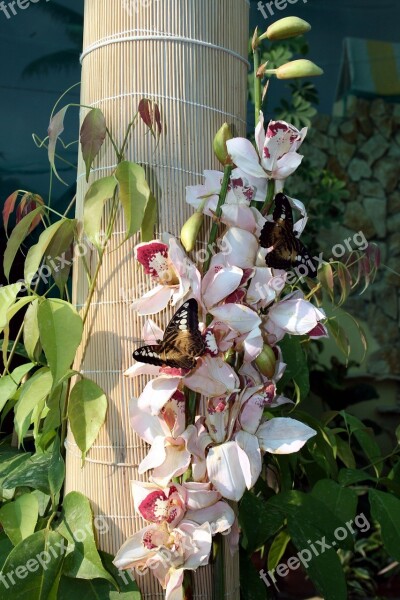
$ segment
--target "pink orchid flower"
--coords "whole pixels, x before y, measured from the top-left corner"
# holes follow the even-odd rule
[[[230,440],[210,448],[207,455],[206,462],[208,476],[213,485],[221,494],[224,498],[239,502],[246,489],[251,489],[255,484],[261,472],[262,466],[262,452],[266,451],[276,454],[284,454],[296,452],[304,445],[309,438],[316,434],[314,430],[299,421],[289,418],[275,418],[262,423],[263,413],[266,406],[278,406],[291,400],[277,396],[275,385],[271,381],[269,384],[245,389],[240,397],[236,426]]]
[[[182,520],[177,528],[171,529],[166,523],[152,524],[139,531],[127,540],[119,550],[113,562],[118,569],[136,569],[139,573],[150,568],[166,592],[165,600],[183,600],[182,584],[185,570],[195,570],[199,567],[208,564],[212,543],[212,532],[208,521],[200,525],[190,521]]]
[[[154,288],[132,303],[132,308],[142,315],[156,314],[165,308],[169,302],[174,306],[192,290],[193,294],[198,294],[200,285],[200,275],[194,264],[186,255],[178,241],[172,236],[165,234],[162,240],[155,240],[137,245],[135,249],[135,258],[144,266],[145,272],[158,284]]]
[[[285,179],[295,171],[300,164],[303,157],[296,152],[306,136],[307,128],[298,131],[294,126],[283,121],[270,121],[265,135],[264,128],[264,117],[260,111],[260,118],[255,133],[255,137],[258,153],[250,141],[244,138],[235,138],[227,141],[227,149],[234,163],[248,176],[270,179],[281,180]]]
[[[265,326],[265,330],[270,334],[275,336],[276,341],[281,340],[287,332],[292,335],[304,335],[314,331],[320,321],[326,319],[324,311],[315,307],[312,303],[304,299],[302,292],[296,292],[287,296],[282,300],[273,305],[269,310]]]
[[[227,195],[223,210],[223,218],[225,208],[235,206],[249,207],[251,200],[264,201],[266,193],[266,183],[265,178],[255,178],[246,174],[236,167],[232,172]],[[223,178],[223,171],[204,170],[204,174],[205,180],[203,185],[189,186],[186,189],[186,200],[197,212],[203,205],[203,213],[211,217],[214,216],[216,209]]]
[[[152,478],[159,486],[165,486],[173,478],[184,474],[190,465],[191,455],[196,453],[197,428],[193,425],[185,426],[186,421],[185,400],[184,396],[181,392],[177,391],[164,406],[158,415],[153,415],[140,408],[137,398],[132,399],[130,406],[130,418],[131,426],[138,435],[151,446],[150,450],[139,466],[138,473],[142,474],[153,468]]]

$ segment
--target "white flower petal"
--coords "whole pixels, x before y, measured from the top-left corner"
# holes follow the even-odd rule
[[[255,177],[266,178],[267,176],[265,172],[259,163],[259,157],[254,147],[249,140],[242,138],[235,138],[227,141],[227,149],[234,163],[245,173]]]
[[[239,446],[232,441],[210,448],[207,458],[207,471],[210,480],[224,498],[235,501],[239,501],[242,497],[246,488],[246,483],[239,458]]]
[[[294,419],[290,418],[277,417],[272,419],[261,425],[257,432],[257,436],[259,440],[261,449],[274,454],[289,454],[299,451],[310,438],[314,436],[317,432],[303,423]]]

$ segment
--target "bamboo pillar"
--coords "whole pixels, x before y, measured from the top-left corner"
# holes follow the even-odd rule
[[[212,144],[214,135],[224,121],[235,125],[239,135],[245,133],[248,24],[249,0],[85,0],[84,50],[82,57],[82,104],[101,107],[112,132],[120,144],[127,126],[135,114],[140,98],[146,97],[159,102],[167,131],[156,151],[151,137],[140,123],[130,141],[127,158],[146,166],[150,185],[157,197],[159,209],[159,230],[179,235],[181,225],[192,212],[185,202],[185,186],[201,183],[203,169],[220,168],[213,155]],[[80,454],[70,432],[67,439],[67,462],[66,493],[76,489],[89,497],[96,515],[105,515],[110,531],[98,539],[100,548],[114,554],[129,535],[145,525],[134,513],[129,481],[138,478],[137,466],[147,453],[147,447],[131,430],[128,417],[129,398],[140,393],[145,382],[123,378],[123,372],[132,362],[133,339],[140,340],[143,321],[129,307],[130,301],[138,295],[145,280],[142,269],[134,263],[132,251],[135,240],[120,246],[124,238],[124,221],[121,213],[100,277],[97,295],[94,299],[84,334],[84,350],[77,357],[77,368],[103,388],[109,397],[107,421],[81,469]],[[238,557],[232,559],[226,550],[226,598],[239,600],[238,577]],[[110,144],[106,143],[91,175],[90,182],[110,174],[115,166],[115,157]],[[212,568],[206,567],[199,570],[195,578],[195,598],[213,599]],[[85,301],[87,290],[84,270],[78,266],[74,274],[74,301],[80,309]],[[163,598],[160,586],[152,576],[138,581],[145,599]],[[84,195],[87,189],[83,161],[79,159],[77,217],[81,216]],[[92,269],[95,265],[95,254],[86,256]],[[162,316],[155,316],[162,327]]]

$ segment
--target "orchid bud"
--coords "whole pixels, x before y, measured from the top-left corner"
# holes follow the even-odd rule
[[[213,144],[214,152],[216,156],[223,166],[233,163],[232,162],[227,150],[226,142],[234,137],[228,124],[224,123],[217,133],[214,139]]]
[[[270,25],[265,33],[260,36],[259,41],[267,38],[272,41],[277,40],[282,40],[302,35],[311,30],[311,25],[306,21],[300,18],[294,16],[290,16],[279,20]]]
[[[278,79],[284,79],[301,78],[308,77],[319,76],[323,74],[323,70],[314,63],[306,59],[301,59],[292,61],[280,66],[280,67],[273,71]]]
[[[257,366],[261,373],[270,379],[272,378],[275,372],[276,362],[276,357],[272,348],[268,345],[264,344],[262,351],[256,359],[255,362]]]
[[[193,250],[200,230],[203,224],[204,216],[202,212],[196,212],[186,221],[181,230],[180,238],[183,246],[188,253]]]

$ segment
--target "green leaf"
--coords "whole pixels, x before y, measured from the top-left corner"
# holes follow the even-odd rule
[[[61,424],[62,420],[62,416],[64,413],[64,408],[68,386],[68,381],[64,381],[53,389],[47,401],[47,406],[49,411],[43,423],[42,430],[43,434],[56,430]]]
[[[32,223],[39,214],[43,212],[43,207],[40,206],[27,214],[14,228],[7,243],[6,249],[4,253],[4,259],[3,263],[4,267],[4,274],[9,281],[9,279],[11,268],[20,247],[30,230]]]
[[[50,392],[52,385],[52,377],[50,372],[47,368],[43,368],[38,371],[21,386],[20,394],[14,410],[14,423],[19,442],[21,444],[30,426],[34,421],[35,412],[40,405],[43,411],[46,398]]]
[[[13,544],[15,546],[34,533],[38,518],[38,501],[35,495],[31,494],[24,494],[13,501],[4,505],[0,510],[0,521],[6,533]]]
[[[371,476],[364,471],[355,469],[341,469],[338,476],[338,481],[340,485],[345,486],[353,485],[362,481],[368,481],[377,482],[376,478]]]
[[[15,472],[30,458],[30,454],[26,452],[22,453],[15,448],[4,447],[0,449],[0,487],[3,487],[3,482],[7,477]]]
[[[268,566],[268,570],[274,570],[280,562],[286,550],[288,544],[290,540],[290,536],[288,534],[286,530],[283,530],[277,534],[272,543],[268,553],[268,560],[267,562]]]
[[[51,458],[48,476],[51,495],[54,499],[60,491],[64,482],[65,476],[65,464],[60,451],[60,439],[57,434],[52,450]]]
[[[280,510],[276,510],[274,507],[268,508],[267,502],[253,493],[246,491],[239,505],[239,520],[243,533],[243,538],[242,543],[249,554],[253,552],[278,532],[284,524],[285,516]]]
[[[45,494],[50,495],[50,491],[48,477],[48,473],[51,462],[51,455],[47,453],[43,454],[38,453],[25,460],[14,469],[4,479],[2,485],[4,489],[13,489],[19,487],[27,487],[39,490]]]
[[[32,363],[28,363],[16,368],[10,375],[2,376],[0,379],[0,411],[2,410],[6,403],[16,392],[21,381],[25,376],[35,365]]]
[[[283,353],[283,361],[288,365],[283,376],[279,383],[279,389],[283,390],[286,384],[293,380],[296,382],[300,392],[300,396],[303,401],[308,395],[310,390],[309,377],[309,371],[307,357],[304,351],[300,340],[298,336],[291,336],[287,335],[278,343]]]
[[[77,492],[70,492],[64,499],[62,521],[56,530],[67,539],[69,543],[68,548],[68,553],[65,560],[63,572],[66,576],[83,579],[89,579],[102,578],[107,580],[116,588],[118,587],[114,579],[103,566],[98,552],[96,546],[93,529],[93,517],[89,501],[86,497]]]
[[[37,362],[41,351],[39,341],[39,335],[38,314],[39,300],[34,300],[28,307],[24,317],[24,329],[23,333],[24,339],[24,345],[29,357],[32,361]]]
[[[101,222],[105,205],[107,201],[113,197],[117,185],[117,181],[114,176],[109,176],[95,181],[90,187],[86,194],[84,202],[83,225],[85,233],[91,243],[92,243],[100,250],[102,243],[100,234]]]
[[[335,341],[339,349],[344,355],[347,363],[347,361],[350,355],[350,344],[349,339],[344,328],[334,319],[328,319],[325,324],[330,334]]]
[[[147,183],[144,169],[140,165],[127,161],[123,161],[118,165],[115,176],[119,183],[119,196],[125,214],[126,232],[126,239],[128,239],[133,235],[139,231],[142,225],[147,204],[151,195],[151,192]]]
[[[52,239],[47,247],[45,264],[47,265],[56,284],[62,295],[65,287],[68,280],[72,265],[72,244],[74,240],[75,233],[76,221],[67,219],[63,221],[56,234]]]
[[[154,229],[157,222],[157,202],[154,196],[151,194],[146,205],[145,212],[141,229],[141,241],[146,242],[150,241],[154,239]]]
[[[39,307],[38,315],[40,338],[47,360],[53,376],[53,388],[56,387],[63,377],[68,373],[73,362],[82,337],[83,327],[82,319],[72,305],[62,300],[54,299],[43,300]]]
[[[56,144],[59,137],[64,130],[64,118],[69,106],[67,105],[54,115],[51,120],[49,125],[48,132],[49,139],[48,150],[48,158],[53,171],[57,178],[63,183],[65,183],[60,177],[57,172],[55,165],[55,154]]]
[[[350,469],[356,469],[356,463],[354,455],[352,450],[348,442],[344,440],[337,434],[335,436],[337,447],[337,454],[340,459],[344,464],[344,465]]]
[[[70,600],[75,597],[81,600],[141,600],[141,595],[135,583],[130,581],[128,572],[120,574],[118,581],[121,591],[117,592],[108,582],[103,579],[86,580],[73,578],[62,576],[58,592],[57,600]],[[126,585],[124,584],[123,577],[129,583]]]
[[[50,371],[46,368],[42,368],[23,384],[20,395],[15,408],[15,412],[14,423],[19,442],[21,444],[31,424],[33,412],[36,406],[48,396],[52,387],[53,380]]]
[[[2,583],[8,591],[7,584],[14,599],[27,598],[31,600],[49,600],[50,594],[63,562],[65,550],[62,537],[58,532],[41,530],[25,539],[12,550],[5,563],[2,572]]]
[[[80,132],[80,139],[83,159],[86,166],[86,181],[88,181],[92,164],[104,142],[106,135],[106,124],[104,116],[101,110],[97,108],[93,108],[86,116],[82,124]]]
[[[6,560],[8,556],[13,548],[13,545],[7,535],[2,531],[1,533],[0,531],[0,571],[1,571]]]
[[[24,271],[24,277],[26,282],[31,285],[33,281],[47,250],[53,239],[56,236],[60,229],[68,219],[61,219],[53,224],[42,232],[37,243],[29,249],[28,253],[25,260]],[[47,275],[43,273],[41,278],[46,279]]]
[[[381,450],[374,437],[373,432],[370,428],[363,424],[360,420],[344,411],[340,411],[340,415],[342,416],[350,430],[350,434],[355,437],[365,455],[373,465],[373,467],[377,475],[381,473],[383,466],[383,462],[377,462],[381,457]]]
[[[372,517],[381,525],[381,534],[385,549],[395,560],[400,561],[400,500],[394,496],[390,494],[375,490],[369,490],[369,498]]]
[[[22,286],[22,283],[16,283],[11,285],[0,287],[0,333],[6,327],[9,321],[8,313],[9,309],[13,306],[16,300],[18,294],[21,290]]]
[[[83,378],[75,384],[71,392],[68,407],[68,415],[72,432],[76,442],[82,453],[82,459],[83,459],[97,437],[100,429],[105,421],[107,406],[107,398],[102,389],[90,380]]]
[[[312,491],[312,495],[315,497],[328,507],[333,514],[344,523],[355,519],[358,499],[356,492],[351,489],[345,488],[339,485],[335,481],[328,479],[324,479],[317,482]]]
[[[320,547],[315,543],[319,540],[323,540],[325,536],[321,536],[319,529],[314,527],[312,521],[308,521],[300,520],[302,516],[301,513],[296,516],[288,516],[288,529],[293,542],[299,553],[303,564],[310,578],[317,588],[324,600],[342,600],[347,597],[347,591],[345,575],[340,561],[336,551],[332,548],[327,549],[323,552],[319,553]],[[311,540],[318,553],[317,557],[310,547],[309,540]],[[332,537],[326,540],[331,546]]]

